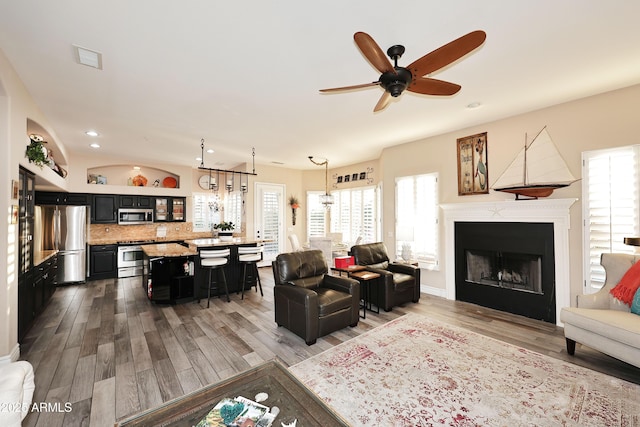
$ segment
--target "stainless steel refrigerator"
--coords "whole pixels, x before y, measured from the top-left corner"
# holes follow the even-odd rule
[[[87,261],[86,250],[88,223],[88,206],[56,206],[45,205],[36,207],[35,218],[35,232],[34,243],[35,250],[58,250],[58,265],[56,279],[57,284],[80,282],[86,282],[86,265]]]

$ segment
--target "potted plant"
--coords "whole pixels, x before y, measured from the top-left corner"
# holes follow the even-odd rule
[[[235,226],[232,222],[227,222],[223,221],[214,225],[214,229],[218,231],[218,235],[221,240],[227,241],[232,239],[233,233]]]
[[[33,163],[41,168],[48,162],[47,155],[47,150],[44,146],[42,142],[37,140],[31,139],[29,144],[26,149],[25,155],[28,159],[30,163]]]
[[[298,199],[294,196],[292,194],[289,198],[289,204],[292,210],[292,225],[296,225],[296,210],[300,207]]]

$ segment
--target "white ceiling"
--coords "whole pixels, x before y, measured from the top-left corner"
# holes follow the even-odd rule
[[[48,119],[58,139],[71,151],[88,152],[94,139],[101,144],[100,153],[121,157],[131,162],[153,162],[197,166],[201,139],[216,152],[205,156],[205,167],[226,168],[252,160],[251,151],[255,147],[257,165],[279,162],[290,168],[314,168],[307,158],[311,155],[328,158],[332,167],[378,158],[382,148],[427,137],[599,93],[640,83],[640,2],[628,0],[468,0],[324,1],[311,3],[298,0],[259,1],[167,0],[0,0],[0,46]],[[485,43],[466,57],[431,76],[460,84],[463,90],[451,97],[432,97],[406,92],[382,112],[372,113],[383,89],[376,87],[337,94],[319,94],[318,89],[372,82],[380,75],[358,51],[352,36],[357,30],[369,33],[385,52],[390,45],[401,44],[407,48],[398,65],[406,65],[440,46],[478,28],[488,33]],[[72,44],[99,51],[103,56],[103,71],[76,64]],[[101,135],[92,139],[83,132],[95,128]],[[466,109],[471,102],[482,102],[481,108]]]

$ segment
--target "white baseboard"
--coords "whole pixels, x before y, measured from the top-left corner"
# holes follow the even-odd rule
[[[420,290],[421,288],[421,292],[431,295],[437,296],[439,297],[446,298],[446,289],[433,287],[425,285],[421,285]]]

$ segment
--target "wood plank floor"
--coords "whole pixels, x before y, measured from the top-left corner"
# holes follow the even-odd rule
[[[212,299],[210,308],[206,309],[206,301],[167,306],[151,304],[142,290],[140,278],[103,280],[58,288],[46,309],[29,332],[21,346],[22,359],[30,361],[35,368],[36,388],[33,401],[64,404],[70,401],[72,410],[68,412],[33,412],[25,418],[24,426],[111,426],[117,420],[220,380],[277,356],[287,364],[292,365],[409,312],[418,313],[557,358],[640,384],[640,369],[579,345],[574,357],[567,355],[562,329],[553,325],[473,305],[423,294],[419,303],[395,308],[390,312],[371,313],[354,328],[347,328],[321,338],[312,347],[287,330],[276,326],[273,311],[273,278],[270,268],[260,268],[260,274],[264,290],[264,297],[252,290],[241,300],[239,295],[233,295],[230,303],[220,299]]]

